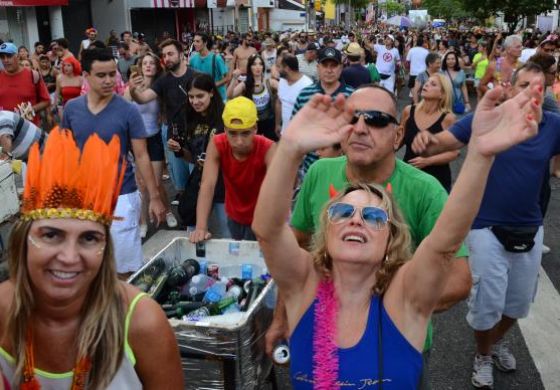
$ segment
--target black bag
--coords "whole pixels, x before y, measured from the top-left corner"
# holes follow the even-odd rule
[[[521,253],[528,252],[533,248],[535,243],[534,240],[539,228],[538,226],[524,227],[500,226],[492,226],[490,229],[498,240],[503,246],[506,251],[516,253]]]
[[[196,226],[196,216],[197,202],[202,175],[202,168],[196,163],[193,169],[187,180],[186,187],[179,200],[178,212],[184,226]]]
[[[380,73],[380,79],[383,80],[389,79],[392,76],[390,75]]]

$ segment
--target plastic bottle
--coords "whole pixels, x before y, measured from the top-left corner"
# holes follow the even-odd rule
[[[185,295],[194,295],[206,292],[211,285],[215,283],[215,279],[203,274],[199,274],[194,276],[193,276],[183,289],[182,293]]]
[[[232,285],[228,290],[226,293],[225,297],[235,297],[237,301],[238,302],[245,297],[245,295],[244,291],[241,287],[236,285]]]
[[[225,283],[221,281],[217,281],[207,290],[203,300],[204,303],[215,303],[219,301],[225,297],[227,287]]]
[[[252,264],[242,264],[241,269],[241,279],[244,280],[251,280],[253,277],[253,268]]]

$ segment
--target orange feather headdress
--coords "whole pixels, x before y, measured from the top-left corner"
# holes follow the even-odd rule
[[[55,128],[49,134],[42,156],[40,156],[38,144],[33,145],[30,151],[23,197],[22,216],[23,220],[32,220],[52,218],[74,218],[93,221],[109,225],[114,218],[113,214],[123,181],[126,163],[123,158],[119,171],[120,141],[116,134],[107,145],[96,133],[89,137],[81,152],[69,131]]]

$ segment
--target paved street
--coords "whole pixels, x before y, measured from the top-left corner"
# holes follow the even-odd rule
[[[517,372],[505,374],[495,370],[495,389],[514,389],[533,390],[544,389],[555,390],[560,389],[560,355],[558,351],[560,343],[560,180],[553,178],[551,182],[552,186],[552,197],[545,223],[545,243],[552,249],[551,253],[544,256],[538,294],[530,317],[512,330],[507,338],[517,359]],[[473,334],[465,320],[466,304],[461,302],[449,311],[434,316],[434,343],[430,366],[431,387],[436,390],[445,389],[472,389],[470,380],[474,350]],[[279,369],[280,389],[289,389],[286,370]],[[399,112],[408,102],[408,89],[400,93],[399,104]],[[464,152],[461,157],[452,164],[452,170],[455,178],[464,157]],[[155,241],[166,236],[159,233],[154,239]],[[169,180],[167,189],[174,195]],[[515,194],[504,194],[503,196],[515,196]]]

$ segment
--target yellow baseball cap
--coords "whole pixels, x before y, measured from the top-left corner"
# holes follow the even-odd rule
[[[225,105],[222,117],[225,127],[234,130],[246,130],[252,128],[256,123],[258,118],[256,105],[253,101],[245,97],[241,96],[228,101]]]

